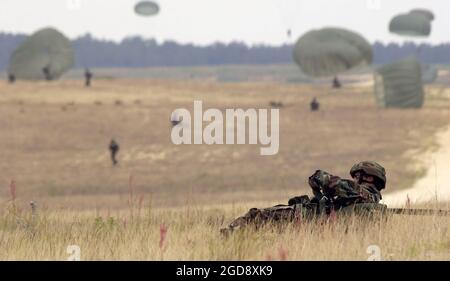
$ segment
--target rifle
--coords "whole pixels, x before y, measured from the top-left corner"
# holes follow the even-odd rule
[[[290,199],[287,205],[278,205],[273,207],[262,209],[252,209],[245,215],[234,220],[228,227],[221,230],[222,234],[227,235],[236,229],[244,227],[258,220],[260,222],[265,221],[291,221],[296,218],[299,214],[307,218],[313,218],[322,215],[330,215],[333,210],[347,214],[370,215],[375,214],[412,215],[420,215],[424,216],[429,215],[446,216],[450,216],[450,210],[416,209],[388,208],[385,204],[371,203],[366,203],[354,204],[341,208],[335,209],[333,205],[329,201],[325,202],[317,201],[311,201],[308,196],[301,196]]]
[[[442,210],[422,209],[411,209],[393,208],[389,208],[385,210],[388,213],[402,215],[429,215],[446,216],[450,216],[450,210]]]
[[[450,216],[450,210],[419,209],[392,208],[388,208],[385,204],[369,203],[364,203],[362,204],[352,204],[348,205],[346,209],[350,211],[361,210],[366,211],[374,210],[378,210],[382,213],[386,214],[403,215],[408,215],[412,216],[416,215],[427,216],[433,215],[442,216]],[[317,201],[315,204],[311,202],[307,196],[302,196],[300,197],[296,197],[289,200],[289,205],[302,204],[305,206],[309,206],[310,209],[314,209],[317,214],[321,213],[320,209],[321,210],[326,210],[328,214],[333,207],[337,210],[341,209],[329,201],[325,202],[325,204],[321,204]],[[338,206],[342,204],[346,202],[336,202]]]

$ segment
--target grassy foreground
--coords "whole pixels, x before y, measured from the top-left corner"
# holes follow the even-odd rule
[[[419,217],[396,216],[369,222],[355,217],[345,220],[339,216],[328,221],[304,222],[290,225],[282,229],[274,227],[267,227],[257,232],[252,230],[236,233],[227,239],[220,236],[219,229],[227,224],[233,217],[245,213],[249,206],[223,206],[219,208],[195,207],[188,207],[177,209],[154,209],[150,206],[146,207],[132,207],[125,211],[105,212],[37,211],[17,211],[12,205],[0,215],[0,260],[67,260],[73,257],[73,252],[68,247],[72,245],[80,246],[80,260],[330,260],[358,260],[379,259],[378,252],[383,260],[450,260],[450,217],[427,216]]]
[[[331,222],[304,223],[287,227],[283,232],[270,228],[257,232],[242,233],[225,240],[219,234],[219,229],[252,207],[267,207],[308,191],[307,179],[318,167],[345,178],[352,164],[367,159],[378,160],[388,171],[388,192],[410,188],[420,178],[424,176],[430,165],[422,157],[423,153],[438,149],[436,133],[446,128],[450,119],[450,89],[437,85],[427,86],[426,105],[420,110],[381,109],[375,105],[372,86],[367,79],[338,91],[330,89],[328,85],[289,84],[270,81],[238,83],[219,83],[207,80],[151,80],[139,79],[97,80],[91,89],[85,89],[80,80],[65,80],[48,83],[17,82],[14,86],[0,81],[0,126],[5,137],[0,139],[4,161],[0,162],[0,260],[67,260],[73,253],[71,245],[79,246],[81,260],[367,260],[379,250],[384,260],[450,260],[450,219],[441,217],[394,217],[382,223],[368,223],[355,219],[345,223],[339,218]],[[259,157],[259,146],[245,145],[210,146],[175,146],[170,140],[170,113],[177,108],[192,108],[193,100],[202,100],[206,108],[269,108],[271,100],[285,103],[280,115],[280,153],[272,157]],[[107,145],[113,136],[121,143],[118,167],[111,167]],[[316,96],[321,103],[321,111],[311,114],[308,103]],[[38,203],[34,216],[28,203],[32,200]],[[137,195],[127,209],[129,193]]]

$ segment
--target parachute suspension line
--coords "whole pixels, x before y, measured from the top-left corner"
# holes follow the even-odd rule
[[[295,25],[299,16],[300,8],[301,4],[301,0],[272,0],[275,1],[279,12],[279,16],[283,25],[285,33],[286,39],[286,44],[294,44],[295,38]]]

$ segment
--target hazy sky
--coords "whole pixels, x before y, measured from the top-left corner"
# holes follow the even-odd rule
[[[184,43],[207,44],[217,41],[225,42],[242,41],[248,44],[263,44],[277,45],[288,42],[286,32],[288,28],[292,29],[293,39],[311,29],[327,26],[338,26],[348,28],[363,34],[371,41],[379,40],[384,42],[391,41],[402,42],[404,38],[389,34],[387,28],[390,20],[395,14],[407,12],[413,8],[427,8],[433,10],[436,16],[431,37],[425,40],[432,43],[450,42],[450,0],[444,0],[157,0],[161,7],[161,13],[155,17],[147,18],[136,16],[132,8],[139,0],[0,0],[0,31],[30,33],[43,27],[54,26],[72,38],[79,36],[88,32],[97,37],[116,40],[132,35],[140,35],[147,38],[155,38],[159,41],[171,39]]]

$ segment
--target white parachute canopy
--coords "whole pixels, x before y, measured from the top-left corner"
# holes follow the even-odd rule
[[[135,13],[141,16],[153,16],[158,14],[160,10],[160,9],[159,5],[155,2],[151,1],[140,1],[134,6]]]
[[[393,17],[389,25],[389,32],[402,36],[419,37],[426,37],[430,36],[432,29],[432,19],[434,19],[433,15],[426,14],[425,12],[416,10],[406,14],[401,14]]]
[[[303,35],[297,42],[294,47],[293,56],[295,61],[302,71],[304,73],[312,77],[321,77],[334,76],[342,72],[361,66],[371,65],[373,58],[373,54],[372,47],[368,41],[363,37],[355,32],[340,28],[325,28],[317,30],[312,30]]]
[[[402,108],[421,108],[424,103],[424,89],[422,81],[421,65],[415,57],[410,57],[391,64],[385,65],[376,70],[375,74],[375,93],[377,102],[381,107]]]
[[[74,52],[70,40],[58,31],[52,28],[46,28],[36,32],[27,38],[14,52],[11,57],[8,71],[10,75],[14,75],[16,79],[34,80],[45,79],[44,68],[46,68],[51,79],[57,79],[73,66],[74,62]]]
[[[415,9],[410,11],[410,14],[418,14],[424,16],[430,20],[431,21],[433,21],[435,18],[434,13],[432,11],[425,9]]]

